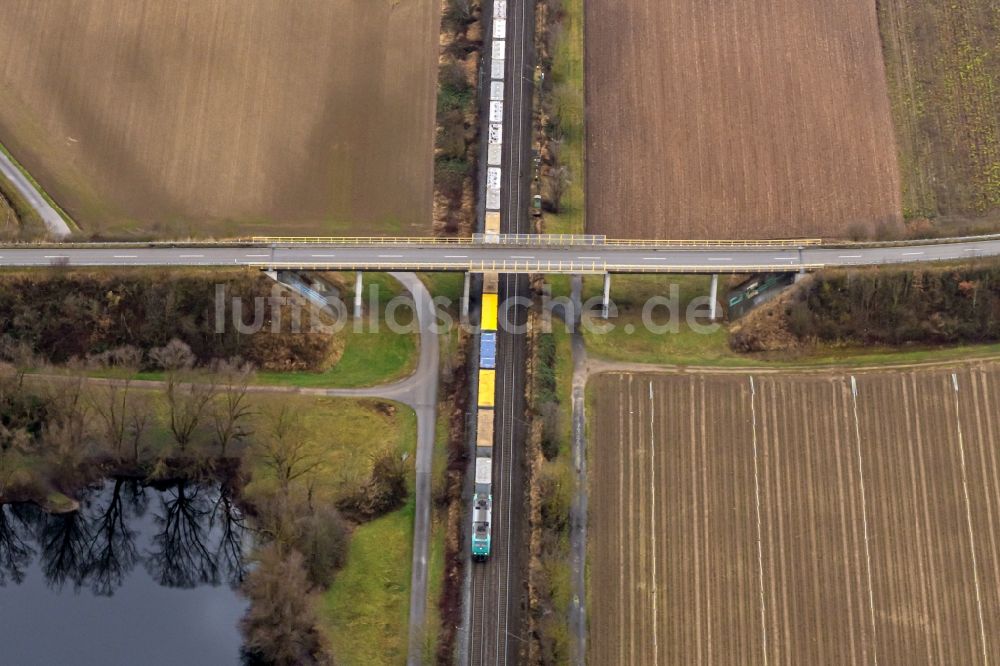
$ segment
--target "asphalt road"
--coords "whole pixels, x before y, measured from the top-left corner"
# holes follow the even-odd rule
[[[37,212],[52,235],[56,237],[66,237],[72,232],[65,221],[53,207],[48,203],[37,189],[23,174],[4,152],[0,151],[0,174],[9,181],[18,192]]]
[[[491,244],[453,245],[380,244],[363,246],[297,244],[276,246],[238,247],[213,245],[179,246],[138,244],[112,247],[63,247],[56,245],[37,247],[0,246],[0,266],[272,266],[285,268],[397,270],[401,271],[442,270],[462,271],[491,266],[510,272],[703,272],[741,272],[764,269],[795,270],[804,265],[810,267],[868,265],[968,259],[1000,255],[1000,239],[951,242],[929,241],[923,244],[880,247],[807,247],[801,250],[770,247],[726,247],[714,248],[591,246],[520,246]]]

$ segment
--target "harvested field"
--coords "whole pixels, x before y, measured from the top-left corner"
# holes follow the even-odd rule
[[[901,225],[900,182],[875,6],[872,1],[775,0],[695,3],[688,0],[594,0],[586,5],[587,179],[587,232],[641,238],[764,238],[861,236]]]
[[[991,218],[1000,223],[1000,5],[994,0],[963,0],[959,2],[941,2],[937,0],[879,0],[879,22],[883,37],[891,101],[899,145],[904,211],[908,217]]]
[[[431,230],[431,214],[439,4],[436,0],[308,0],[207,0],[68,0],[63,2],[5,1],[0,29],[0,140],[89,234],[228,235],[238,233],[327,234],[428,234]]]
[[[1000,417],[1000,364],[984,364],[951,370],[888,371],[856,374],[856,397],[850,375],[811,374],[749,375],[603,375],[591,386],[592,412],[590,567],[590,664],[981,664],[1000,659]]]

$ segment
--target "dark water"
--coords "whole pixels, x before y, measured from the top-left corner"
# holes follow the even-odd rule
[[[242,550],[246,540],[239,512],[216,488],[182,483],[160,490],[126,481],[108,481],[84,494],[79,512],[60,516],[48,515],[31,505],[14,504],[0,507],[0,662],[3,666],[100,665],[239,665],[240,636],[237,625],[248,604],[234,589],[243,575]]]

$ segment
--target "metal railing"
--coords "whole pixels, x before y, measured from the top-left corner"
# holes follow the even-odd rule
[[[454,238],[444,237],[332,237],[280,236],[254,236],[249,241],[261,244],[309,244],[365,246],[370,245],[489,245],[594,247],[598,246],[627,247],[715,248],[790,248],[818,246],[822,244],[821,239],[751,240],[652,240],[610,239],[602,235],[558,234],[477,234],[470,237]]]
[[[382,237],[378,236],[364,237],[317,237],[295,236],[255,236],[250,239],[252,243],[269,244],[313,244],[336,245],[355,245],[359,246],[374,245],[469,245],[474,243],[473,238],[427,237]]]
[[[493,260],[445,263],[441,262],[302,262],[284,260],[273,262],[250,262],[240,265],[273,270],[361,270],[385,272],[392,271],[453,271],[515,273],[529,274],[540,273],[583,274],[628,273],[699,273],[703,274],[724,273],[785,272],[812,271],[824,268],[825,264],[779,264],[713,265],[680,264],[676,265],[610,264],[604,261]]]
[[[812,247],[822,245],[822,239],[753,240],[644,240],[622,239],[607,239],[604,244],[610,246],[641,247],[700,248],[785,248]]]

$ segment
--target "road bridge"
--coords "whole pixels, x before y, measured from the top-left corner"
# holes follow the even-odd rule
[[[74,266],[105,267],[154,266],[256,267],[263,269],[300,270],[423,271],[496,271],[504,273],[725,273],[810,271],[825,267],[884,265],[888,264],[962,260],[1000,255],[1000,236],[877,245],[824,245],[814,240],[760,242],[742,241],[627,241],[561,238],[528,235],[498,236],[492,243],[482,239],[325,239],[321,242],[256,240],[248,242],[189,244],[160,243],[15,245],[0,246],[0,267]]]

